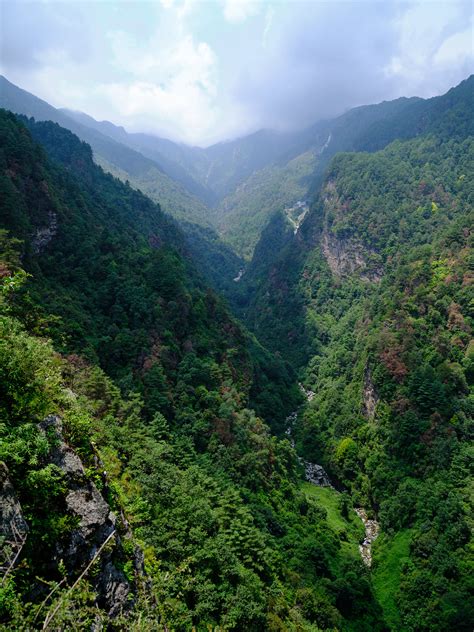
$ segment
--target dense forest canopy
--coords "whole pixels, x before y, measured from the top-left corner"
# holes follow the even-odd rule
[[[473,76],[440,98],[399,100],[361,108],[294,134],[264,132],[201,152],[142,135],[54,108],[9,84],[7,96],[27,117],[0,110],[0,477],[2,489],[0,621],[9,630],[40,629],[346,631],[466,632],[472,628],[472,385],[474,374],[473,317],[474,87]],[[159,182],[152,201],[128,175],[132,157],[140,179],[152,163],[148,183]],[[166,214],[158,203],[161,191],[171,191],[190,212]],[[330,478],[320,487],[310,473],[322,465]],[[376,537],[364,558],[369,522]],[[219,231],[233,234],[224,244],[212,227],[216,219]],[[116,143],[122,165],[108,165]],[[206,196],[213,213],[199,218]],[[211,172],[207,191],[199,177]],[[89,129],[91,146],[82,140],[83,129]]]

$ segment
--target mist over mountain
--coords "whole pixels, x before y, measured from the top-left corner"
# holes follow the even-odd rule
[[[294,130],[308,127],[318,120],[334,117],[360,105],[414,96],[427,98],[445,92],[473,72],[472,25],[472,3],[462,0],[447,2],[293,2],[221,0],[205,3],[188,0],[168,0],[161,2],[138,2],[119,4],[73,2],[55,6],[31,1],[26,10],[22,3],[8,2],[2,3],[1,74],[55,106],[86,112],[98,120],[109,120],[133,132],[144,132],[192,145],[207,146],[225,140],[245,136],[261,129]]]
[[[108,121],[99,122],[85,114],[68,110],[57,110],[1,78],[0,104],[6,108],[42,120],[54,120],[75,132],[93,147],[96,161],[113,174],[131,183],[161,203],[166,211],[179,218],[213,229],[242,257],[249,259],[263,229],[274,211],[292,208],[298,201],[305,200],[315,188],[331,157],[339,151],[375,150],[381,148],[396,138],[410,138],[434,126],[449,103],[449,92],[444,100],[438,97],[426,100],[403,98],[370,106],[356,108],[337,118],[318,122],[306,129],[290,133],[263,130],[242,138],[213,145],[205,149],[185,145],[142,133],[130,133]],[[468,84],[465,88],[465,99],[469,98],[471,88]]]

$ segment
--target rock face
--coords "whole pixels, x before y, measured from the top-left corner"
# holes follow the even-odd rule
[[[321,238],[321,248],[324,256],[333,274],[339,277],[355,274],[363,280],[376,283],[380,282],[383,275],[383,267],[375,264],[370,260],[377,260],[377,253],[357,238],[352,236],[340,236],[334,233],[327,217],[334,216],[335,221],[343,219],[346,211],[345,205],[338,195],[334,181],[328,181],[325,187],[323,196],[325,212],[325,218]]]
[[[326,230],[323,232],[321,244],[322,251],[331,270],[337,276],[344,276],[352,274],[356,274],[363,280],[376,283],[380,282],[383,273],[380,267],[374,268],[370,268],[367,261],[368,255],[373,254],[362,243],[355,239],[351,238],[339,238],[329,231]]]
[[[322,466],[311,462],[306,461],[304,462],[305,470],[305,477],[307,481],[315,485],[322,487],[327,487],[334,488],[327,474]]]
[[[374,419],[376,407],[379,401],[378,395],[372,380],[370,369],[367,365],[364,374],[363,397],[362,411],[365,416],[369,419]]]
[[[55,561],[63,560],[67,570],[73,576],[78,575],[96,555],[100,547],[111,534],[115,532],[115,545],[103,550],[99,559],[100,571],[94,574],[95,588],[98,594],[98,604],[108,612],[109,616],[115,616],[130,606],[129,600],[130,586],[123,572],[117,568],[114,561],[123,555],[119,534],[116,531],[116,517],[94,483],[87,479],[80,457],[63,440],[61,418],[51,415],[38,426],[51,439],[54,446],[49,455],[49,461],[59,467],[64,473],[68,490],[65,500],[69,513],[77,518],[78,524],[65,543],[57,543]]]
[[[16,496],[15,491],[9,477],[8,469],[4,463],[0,461],[0,573],[3,575],[9,571],[13,567],[26,540],[28,532],[28,526],[23,516],[21,506]]]
[[[55,212],[49,210],[48,217],[48,225],[42,228],[38,228],[32,240],[32,244],[33,252],[36,254],[40,253],[49,243],[57,233],[57,216]]]

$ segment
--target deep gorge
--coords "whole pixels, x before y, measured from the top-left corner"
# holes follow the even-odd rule
[[[7,629],[320,631],[402,630],[407,632],[468,631],[472,621],[469,496],[474,350],[472,339],[473,77],[443,95],[429,99],[404,99],[360,108],[292,135],[263,132],[203,150],[174,146],[54,108],[8,83],[3,83],[0,118],[0,454],[2,490],[0,622]]]

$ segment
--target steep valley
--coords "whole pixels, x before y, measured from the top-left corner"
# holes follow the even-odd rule
[[[182,146],[146,135],[130,134],[112,124],[29,100],[10,84],[0,112],[0,470],[2,485],[0,623],[8,630],[54,629],[297,632],[339,631],[466,632],[472,628],[472,385],[474,376],[472,227],[474,223],[474,80],[472,76],[445,95],[431,99],[404,99],[360,108],[296,133],[262,132],[205,149]]]

